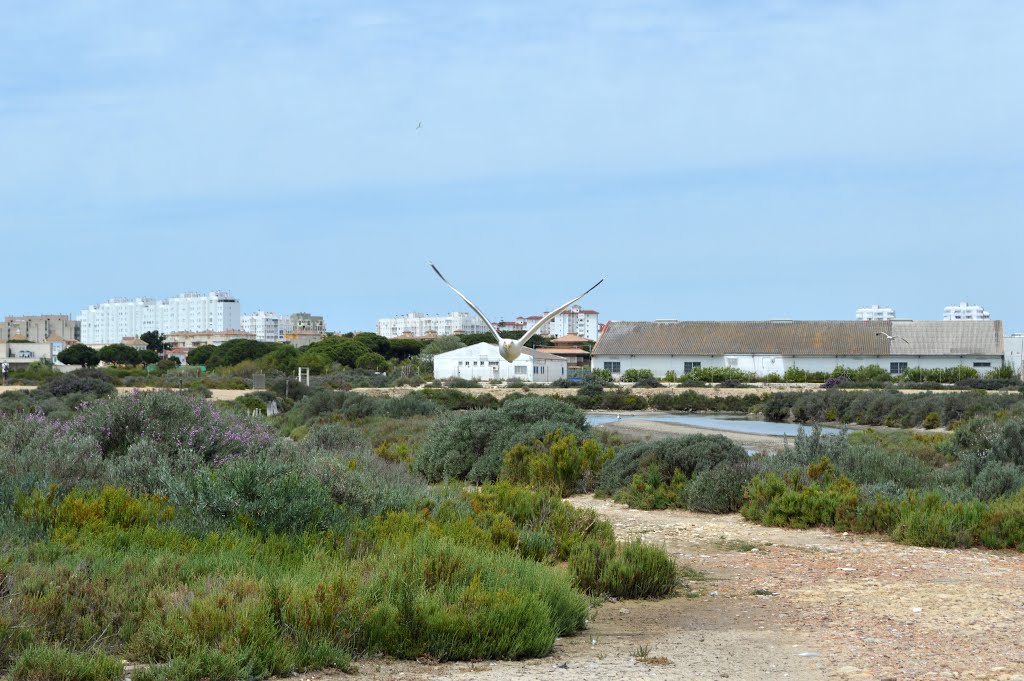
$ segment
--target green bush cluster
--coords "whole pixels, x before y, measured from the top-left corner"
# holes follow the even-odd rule
[[[536,488],[552,488],[563,498],[575,493],[593,491],[603,466],[613,455],[613,449],[601,446],[595,439],[580,440],[573,434],[564,435],[560,430],[556,430],[530,443],[518,443],[505,452],[500,476],[512,482]]]
[[[432,483],[452,479],[466,479],[479,482],[498,479],[504,460],[504,453],[518,444],[532,443],[556,431],[582,439],[586,428],[586,415],[582,410],[566,402],[548,397],[526,395],[515,399],[506,399],[498,409],[452,413],[441,417],[430,429],[420,446],[414,461],[414,469]]]
[[[868,425],[880,425],[905,428],[922,426],[927,427],[947,426],[976,415],[992,414],[1016,407],[1020,410],[1024,397],[1020,394],[997,394],[981,392],[923,393],[908,394],[890,390],[853,391],[839,390],[772,393],[764,402],[763,413],[767,421],[794,421],[802,423],[835,421]]]
[[[657,508],[682,507],[705,512],[723,513],[737,510],[742,502],[742,486],[755,472],[745,451],[726,437],[719,435],[689,435],[652,442],[636,443],[620,448],[604,467],[597,488],[598,493],[639,508]]]
[[[625,370],[621,377],[621,381],[632,383],[646,379],[653,379],[654,377],[653,372],[648,369],[638,369],[633,368]]]
[[[985,501],[976,498],[958,499],[939,488],[928,490],[910,489],[900,496],[858,485],[848,477],[837,476],[827,457],[805,469],[783,476],[770,472],[752,479],[746,491],[746,501],[741,510],[746,519],[768,525],[796,527],[829,526],[841,531],[876,532],[888,534],[897,541],[918,546],[1012,548],[1024,551],[1024,490]]]
[[[766,398],[756,394],[720,396],[716,395],[706,395],[690,390],[673,393],[667,391],[656,394],[648,398],[623,388],[607,389],[602,384],[595,383],[578,388],[576,395],[565,400],[583,409],[598,409],[618,411],[636,411],[651,408],[663,411],[700,412],[749,412],[759,407]]]
[[[746,485],[743,513],[746,518],[767,524],[800,527],[823,525],[854,531],[882,532],[906,543],[933,546],[974,546],[1024,548],[1024,416],[1003,414],[996,417],[976,417],[964,423],[951,437],[902,433],[858,433],[850,437],[822,435],[819,429],[798,436],[792,447],[771,458],[758,461],[763,471]]]
[[[760,380],[754,373],[741,370],[733,367],[700,367],[679,376],[677,380],[684,381],[696,381],[708,383],[718,383],[724,381],[755,382]],[[664,380],[669,381],[667,375]]]
[[[0,600],[0,670],[18,678],[119,678],[122,658],[151,665],[132,677],[148,679],[259,678],[325,666],[348,668],[354,655],[448,659],[509,659],[547,654],[556,638],[585,627],[589,603],[583,591],[626,597],[661,596],[675,588],[674,564],[661,548],[617,545],[612,527],[590,511],[563,504],[555,487],[538,491],[504,482],[469,491],[460,486],[430,488],[403,463],[382,460],[361,424],[372,423],[383,439],[397,420],[431,419],[438,406],[426,399],[380,401],[367,411],[363,398],[318,396],[309,394],[300,439],[274,438],[259,424],[177,393],[148,393],[92,402],[62,421],[39,413],[15,414],[0,424],[0,585],[18,584]],[[501,415],[512,443],[546,422],[563,430],[525,458],[526,477],[543,485],[594,478],[607,451],[581,440],[585,415],[564,402],[524,397],[476,414]],[[555,565],[579,554],[585,544],[607,557],[588,583]]]

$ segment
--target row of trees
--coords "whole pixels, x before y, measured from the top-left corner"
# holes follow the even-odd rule
[[[187,356],[188,365],[203,365],[209,368],[230,367],[248,360],[257,362],[262,369],[290,373],[300,366],[309,367],[313,373],[326,373],[335,364],[348,368],[383,371],[396,364],[415,359],[428,363],[434,355],[481,342],[493,342],[491,334],[471,334],[460,336],[446,336],[431,340],[401,338],[389,339],[374,333],[350,333],[341,335],[332,335],[301,349],[285,344],[244,339],[235,339],[218,346],[207,345],[192,349]],[[165,336],[156,330],[141,334],[140,339],[147,343],[147,350],[138,350],[122,344],[106,346],[98,351],[83,345],[72,346],[58,355],[58,359],[67,365],[95,366],[102,362],[125,366],[156,363],[167,346]],[[551,345],[548,339],[538,338],[530,345],[543,346]],[[508,332],[501,335],[513,339],[521,336],[523,332]]]
[[[58,353],[57,359],[64,364],[91,367],[97,366],[101,361],[110,364],[125,366],[134,366],[142,364],[157,364],[161,359],[157,352],[149,349],[139,350],[123,344],[117,344],[105,346],[98,351],[86,345],[76,344]]]

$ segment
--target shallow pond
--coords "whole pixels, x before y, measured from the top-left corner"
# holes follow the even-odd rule
[[[795,436],[801,428],[809,432],[810,426],[798,424],[771,422],[750,419],[740,416],[715,416],[684,414],[650,414],[646,413],[628,414],[588,413],[587,422],[591,425],[601,425],[616,421],[635,420],[655,421],[682,424],[698,427],[750,434],[780,436]],[[842,432],[838,429],[829,427],[822,427],[823,434],[838,434]]]

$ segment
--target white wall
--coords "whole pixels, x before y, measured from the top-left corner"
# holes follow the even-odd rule
[[[1014,334],[1004,338],[1004,342],[1005,362],[1014,369],[1018,376],[1024,377],[1024,334]]]
[[[525,352],[511,364],[498,355],[497,345],[482,343],[474,345],[439,354],[434,357],[434,378],[441,380],[453,378],[461,378],[469,380],[508,380],[514,378],[529,382],[547,383],[566,378],[568,362],[560,358],[549,358],[543,354],[537,359]]]
[[[600,355],[592,357],[592,369],[603,369],[605,362],[620,362],[620,374],[629,369],[650,369],[656,377],[662,377],[671,369],[678,375],[684,374],[684,362],[701,362],[701,368],[733,366],[727,359],[736,359],[735,367],[744,371],[751,371],[760,376],[775,373],[782,375],[789,367],[796,367],[806,371],[831,373],[838,365],[854,368],[872,365],[877,365],[889,371],[891,362],[906,362],[909,368],[954,368],[960,365],[971,367],[976,363],[989,363],[990,367],[976,367],[980,375],[1002,366],[1002,358],[990,356],[887,356],[799,357],[772,355],[734,355],[709,357],[705,356],[652,356]]]

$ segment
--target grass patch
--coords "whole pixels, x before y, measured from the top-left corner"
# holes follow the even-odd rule
[[[33,645],[22,652],[15,660],[10,671],[11,681],[121,681],[123,674],[123,669],[120,661],[112,656],[97,652],[93,653],[73,653],[56,646],[44,645]]]

